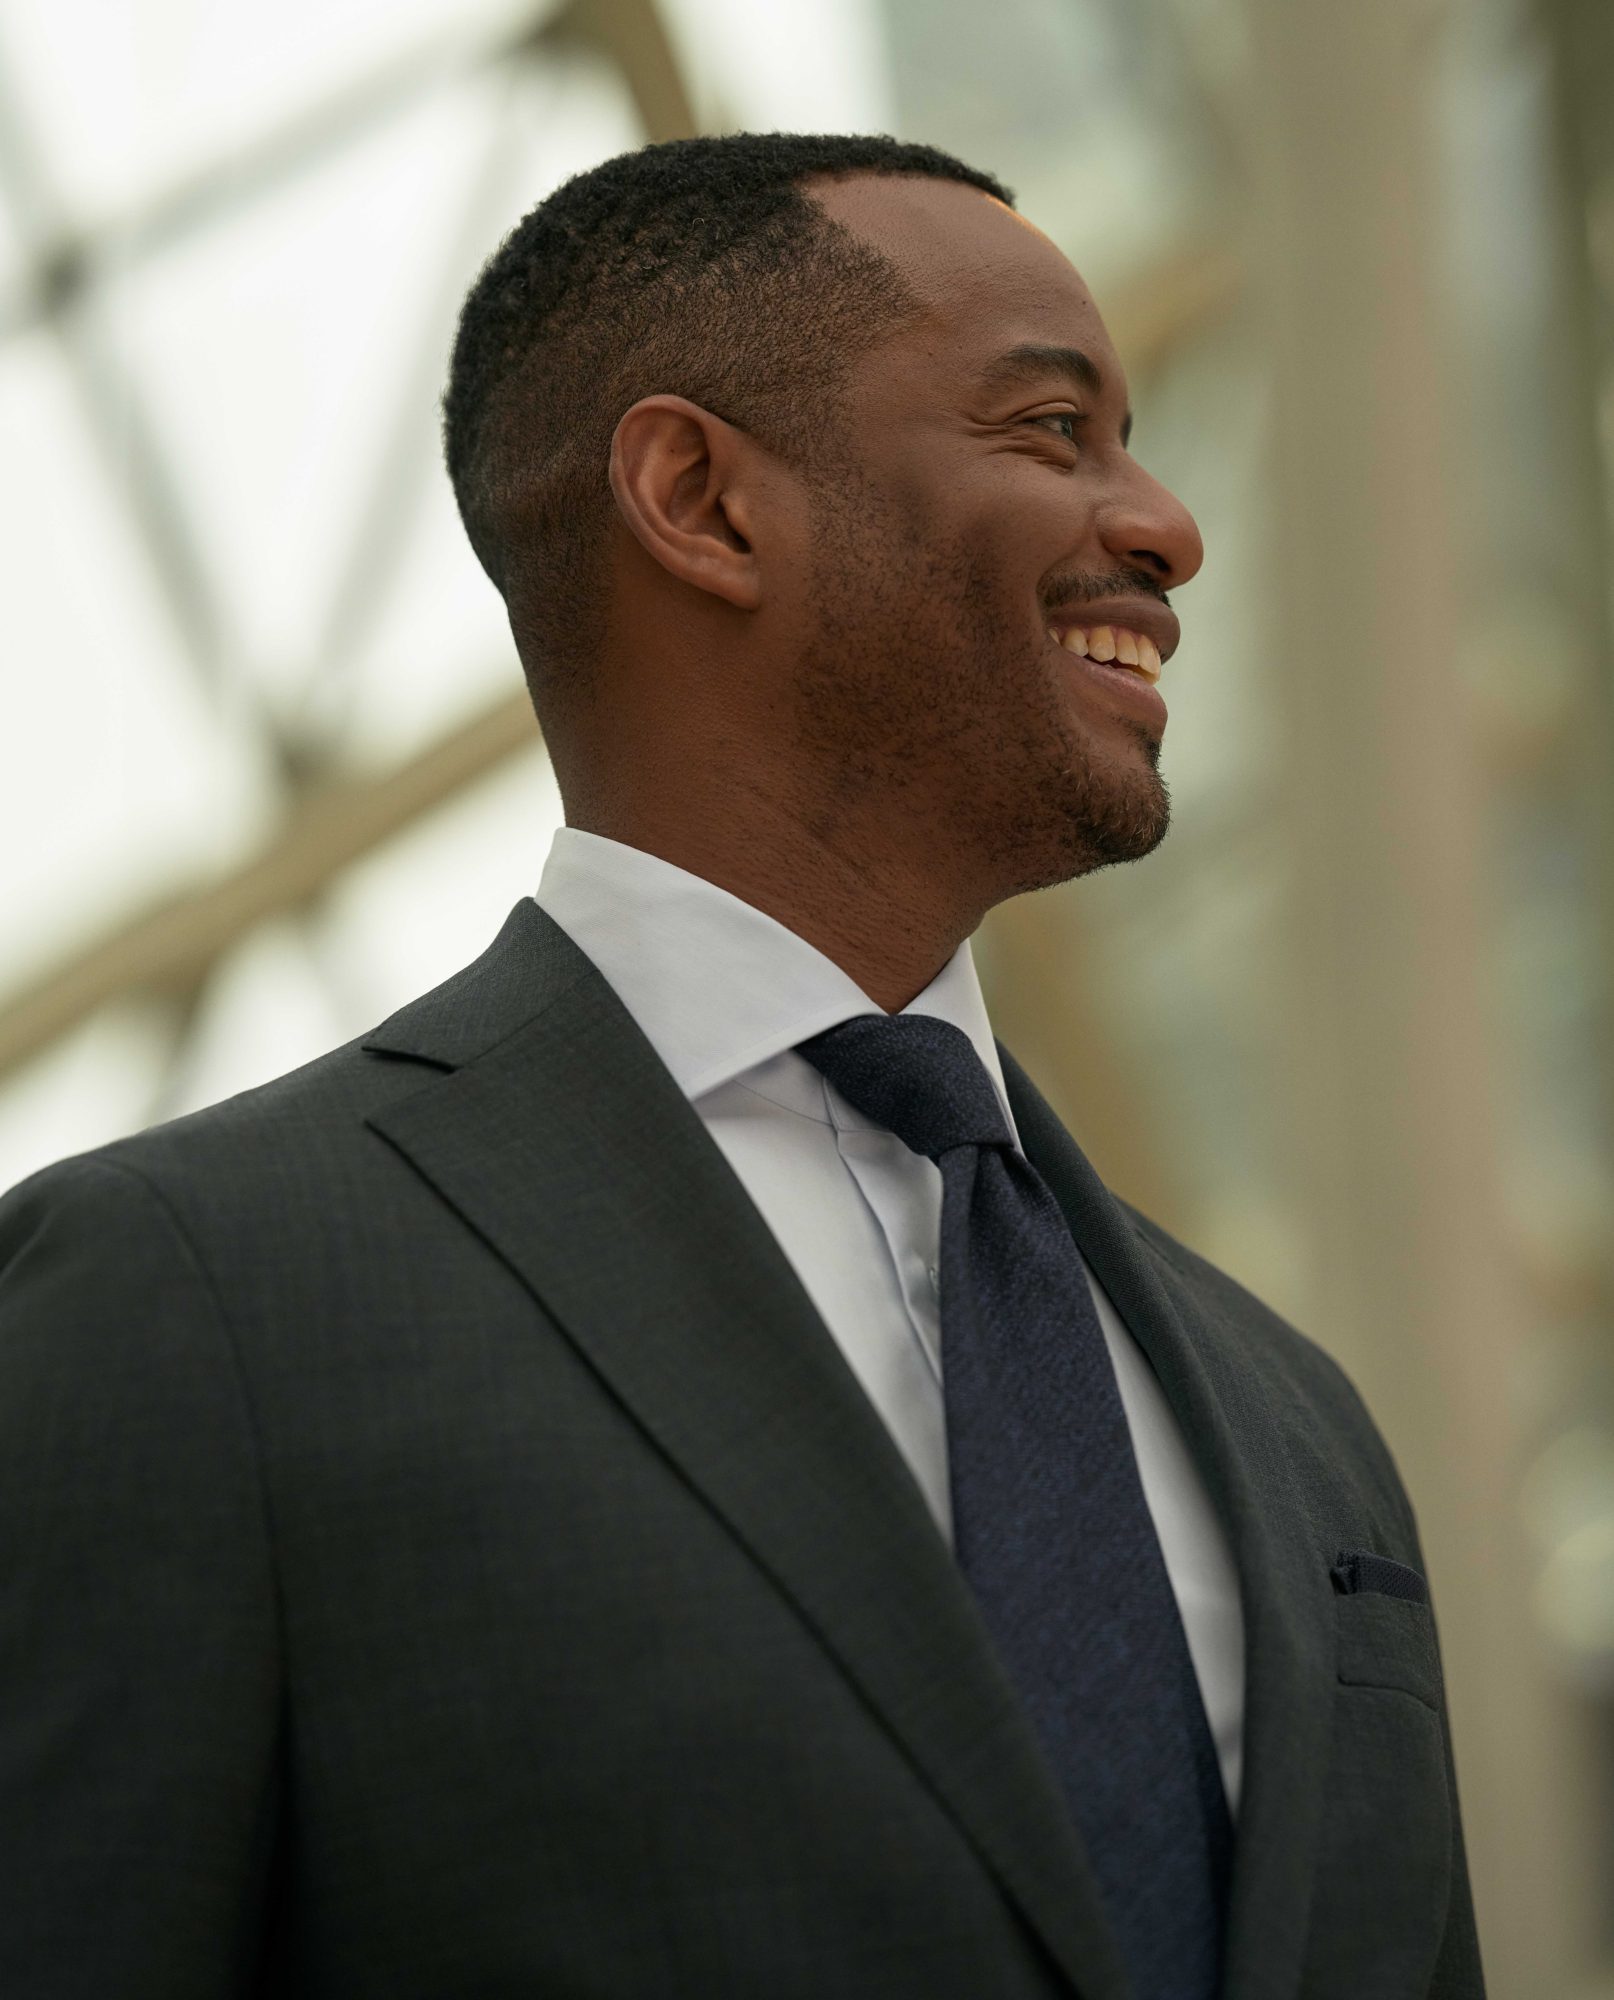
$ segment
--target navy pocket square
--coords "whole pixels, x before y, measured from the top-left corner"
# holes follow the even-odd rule
[[[1429,1595],[1426,1580],[1417,1570],[1392,1559],[1367,1551],[1340,1551],[1330,1572],[1337,1593],[1374,1592],[1419,1603],[1428,1603]]]

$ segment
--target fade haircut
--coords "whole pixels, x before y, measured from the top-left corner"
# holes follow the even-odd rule
[[[610,442],[623,412],[656,392],[681,395],[747,432],[815,484],[846,462],[843,397],[856,359],[923,305],[893,263],[826,214],[800,188],[805,179],[863,173],[929,176],[968,184],[1012,205],[1012,193],[995,179],[932,147],[878,137],[743,133],[652,144],[575,175],[523,218],[486,264],[462,306],[443,405],[445,458],[462,520],[477,557],[505,599],[539,719],[583,685],[605,633]]]

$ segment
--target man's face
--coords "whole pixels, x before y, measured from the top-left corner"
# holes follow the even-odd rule
[[[1127,629],[1169,655],[1178,632],[1164,593],[1196,572],[1203,550],[1191,515],[1127,454],[1127,386],[1100,317],[1076,270],[1045,236],[994,198],[954,182],[862,175],[809,188],[826,212],[890,256],[928,304],[924,318],[873,349],[854,371],[848,476],[813,494],[811,571],[793,611],[802,620],[793,724],[830,793],[818,801],[825,835],[846,807],[883,799],[979,885],[986,903],[1149,853],[1166,834],[1170,798],[1157,769],[1165,709],[1142,675],[1079,657],[1057,635]]]

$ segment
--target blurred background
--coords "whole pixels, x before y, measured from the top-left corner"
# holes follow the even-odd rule
[[[935,143],[1001,176],[1089,279],[1131,376],[1138,456],[1196,512],[1209,552],[1167,680],[1173,833],[1147,861],[1002,907],[976,940],[996,1028],[1038,1077],[1107,1181],[1339,1355],[1380,1419],[1417,1504],[1444,1639],[1469,1844],[1493,2000],[1584,2000],[1614,1994],[1614,669],[1610,614],[1614,361],[1614,7],[1581,0],[523,0],[0,0],[0,1187],[57,1157],[236,1092],[356,1035],[478,953],[537,878],[560,808],[497,599],[468,552],[437,457],[437,405],[458,301],[503,232],[562,178],[645,139],[733,129],[880,130]]]

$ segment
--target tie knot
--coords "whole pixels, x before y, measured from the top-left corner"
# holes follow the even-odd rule
[[[860,1112],[901,1139],[912,1150],[933,1159],[960,1145],[1012,1145],[1012,1137],[989,1073],[965,1032],[933,1016],[904,1015],[854,1018],[798,1044],[799,1051]]]

